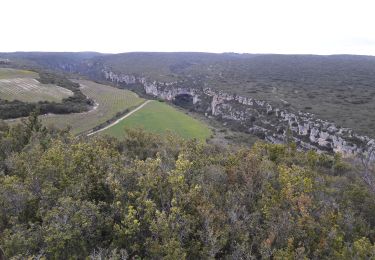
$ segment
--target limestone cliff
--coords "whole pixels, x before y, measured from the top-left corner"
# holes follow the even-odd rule
[[[194,105],[203,108],[202,112],[207,116],[212,116],[228,123],[234,123],[239,124],[244,131],[254,134],[272,143],[284,143],[289,129],[295,141],[301,149],[313,149],[322,152],[339,152],[346,156],[355,156],[370,149],[375,149],[375,141],[369,137],[356,134],[351,129],[339,127],[333,123],[317,118],[312,113],[296,112],[289,111],[286,107],[282,108],[274,107],[266,101],[258,100],[248,96],[242,96],[214,90],[208,87],[182,87],[180,82],[157,82],[141,76],[122,74],[117,74],[109,70],[103,69],[103,78],[119,84],[139,84],[143,89],[144,93],[164,100],[173,101],[181,95],[191,95]]]

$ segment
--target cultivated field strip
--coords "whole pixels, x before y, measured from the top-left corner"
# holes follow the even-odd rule
[[[14,78],[10,79],[0,79],[0,98],[11,101],[14,100],[18,100],[28,102],[49,101],[53,101],[58,102],[65,98],[73,95],[73,92],[67,89],[57,86],[49,84],[42,84],[34,78]]]
[[[0,68],[0,79],[4,79],[23,78],[38,78],[38,73],[31,71],[25,70],[21,70],[9,68]]]
[[[127,109],[140,105],[144,100],[134,93],[130,91],[115,88],[110,86],[99,84],[89,81],[78,81],[82,88],[82,92],[90,98],[91,98],[96,102],[97,106],[92,110],[88,112],[63,115],[46,115],[41,117],[42,121],[45,125],[53,125],[59,128],[63,128],[69,125],[72,127],[72,134],[78,134],[89,130],[100,124],[101,124],[114,117],[118,112],[122,112]]]

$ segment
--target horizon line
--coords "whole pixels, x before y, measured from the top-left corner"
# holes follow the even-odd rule
[[[166,53],[164,54],[172,53],[170,54],[177,53],[181,53],[212,54],[226,54],[249,55],[289,55],[322,56],[370,56],[374,58],[375,54],[366,54],[344,53],[332,53],[328,54],[308,53],[288,53],[266,52],[237,52],[231,51],[219,52],[197,51],[138,51],[116,52],[111,52],[89,51],[33,51],[20,51],[0,51],[0,54],[28,53],[57,53],[61,54],[66,53],[94,53],[106,55],[128,54],[133,53]]]

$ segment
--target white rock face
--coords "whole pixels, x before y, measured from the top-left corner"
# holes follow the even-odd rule
[[[216,106],[222,103],[222,100],[218,98],[220,97],[217,95],[213,95],[211,105],[212,116],[213,114],[214,116],[217,115],[216,110]]]
[[[158,91],[157,86],[155,82],[151,83],[144,82],[144,87],[146,94],[152,95],[156,97],[157,95],[158,97]]]
[[[219,92],[218,93],[208,88],[203,91],[207,96],[212,96],[211,109],[214,116],[221,116],[228,119],[236,121],[248,120],[249,117],[253,115],[259,117],[273,116],[277,118],[279,122],[271,124],[269,120],[260,120],[263,126],[269,126],[266,128],[259,126],[253,126],[249,128],[249,132],[257,133],[261,132],[265,134],[265,139],[274,143],[280,143],[285,137],[285,130],[283,135],[276,134],[279,125],[283,122],[288,126],[300,146],[307,149],[314,149],[320,151],[322,148],[341,153],[345,156],[354,156],[369,149],[375,149],[375,140],[365,136],[354,135],[351,129],[337,127],[334,123],[319,119],[315,119],[313,114],[309,113],[299,112],[296,114],[277,108],[273,108],[271,105],[264,101],[257,100],[247,97],[238,96],[234,97],[230,94]],[[362,147],[357,147],[359,146],[347,139],[355,136],[362,143]],[[244,106],[240,108],[233,107],[225,102],[234,101]],[[255,114],[247,113],[246,107],[251,107],[257,110]],[[310,143],[302,141],[299,136],[306,136]],[[268,130],[270,126],[274,129],[274,132]],[[246,111],[245,114],[235,110]],[[268,115],[273,111],[276,111],[272,115]],[[375,153],[372,158],[375,160]]]
[[[118,83],[123,82],[127,84],[132,84],[136,83],[136,77],[132,75],[118,75],[114,73],[111,71],[103,70],[104,75],[106,79],[111,81],[114,82]]]
[[[197,104],[200,100],[198,97],[198,95],[194,95],[193,98],[193,104]]]
[[[272,106],[269,104],[266,105],[267,109],[267,113],[273,112],[272,111]]]
[[[310,128],[310,125],[307,123],[302,123],[304,124],[299,124],[298,127],[298,134],[300,135],[304,135],[302,136],[308,135],[308,132]]]

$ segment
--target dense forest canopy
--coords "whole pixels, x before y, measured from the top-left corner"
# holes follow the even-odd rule
[[[160,136],[139,130],[128,131],[124,142],[106,137],[82,138],[73,137],[67,130],[48,129],[42,126],[34,112],[30,117],[21,124],[11,127],[1,122],[0,132],[0,248],[7,257],[17,259],[33,257],[53,259],[101,259],[105,258],[120,259],[210,259],[214,258],[233,259],[253,259],[262,258],[285,259],[375,259],[375,194],[362,178],[363,168],[348,164],[338,155],[330,156],[313,152],[299,152],[291,141],[284,145],[257,143],[251,149],[213,146],[193,140],[184,140],[172,135]]]

